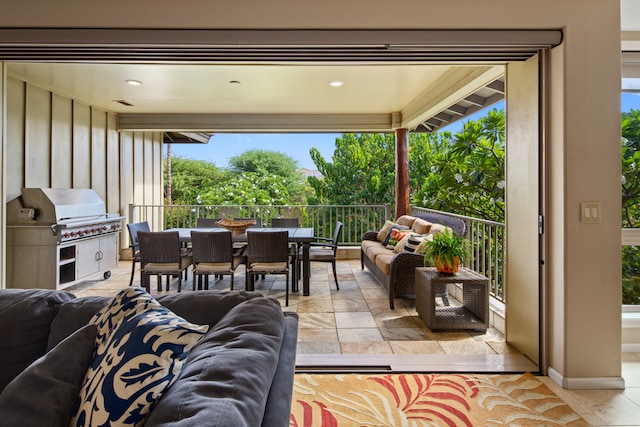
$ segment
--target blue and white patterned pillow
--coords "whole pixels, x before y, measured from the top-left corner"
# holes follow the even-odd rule
[[[176,380],[191,349],[209,329],[207,325],[196,325],[188,322],[161,305],[141,288],[127,288],[119,293],[108,305],[91,319],[90,323],[97,325],[96,348],[93,359],[82,384],[76,409],[70,425],[75,426],[143,425],[152,408],[165,390]]]

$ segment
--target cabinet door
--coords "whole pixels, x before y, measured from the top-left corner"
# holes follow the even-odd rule
[[[92,274],[97,273],[100,269],[100,262],[99,258],[100,248],[100,241],[96,239],[76,244],[76,261],[77,275],[76,280]]]
[[[101,239],[100,240],[100,250],[102,254],[102,257],[100,261],[100,270],[108,270],[117,266],[117,235],[113,234]]]

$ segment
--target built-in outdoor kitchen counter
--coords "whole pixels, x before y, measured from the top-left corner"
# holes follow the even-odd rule
[[[9,202],[7,206],[7,288],[28,288],[61,289],[83,280],[90,280],[110,277],[110,270],[117,265],[118,253],[118,235],[122,228],[123,217],[116,213],[106,213],[105,204],[95,191],[86,189],[23,188],[20,196]]]

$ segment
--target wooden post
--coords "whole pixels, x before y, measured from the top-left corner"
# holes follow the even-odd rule
[[[407,129],[396,129],[396,173],[395,182],[396,206],[395,217],[396,219],[401,216],[409,213],[410,191],[408,160],[408,133]]]

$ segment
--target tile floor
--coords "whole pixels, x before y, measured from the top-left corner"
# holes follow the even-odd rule
[[[338,262],[338,276],[341,291],[336,291],[329,263],[312,263],[310,296],[305,297],[296,293],[291,293],[289,307],[282,308],[300,314],[297,367],[314,369],[339,366],[356,367],[379,366],[401,371],[444,371],[469,370],[493,372],[498,371],[524,371],[531,368],[530,362],[507,344],[500,333],[490,328],[486,334],[475,332],[432,332],[418,316],[413,301],[396,300],[396,310],[390,310],[385,296],[376,280],[365,270],[361,270],[359,260],[346,260]],[[622,373],[626,383],[626,390],[564,390],[547,377],[540,377],[542,381],[593,426],[640,426],[640,353],[624,353],[622,359]],[[109,280],[84,283],[67,289],[79,296],[96,295],[112,295],[128,285],[131,265],[129,261],[122,261]],[[284,276],[268,277],[265,281],[256,280],[256,291],[279,299],[284,307]],[[177,281],[172,282],[170,291],[157,292],[152,280],[152,295],[177,292]],[[244,281],[243,266],[236,275],[236,289],[243,288]],[[214,284],[215,289],[229,289],[229,278]],[[183,292],[191,292],[191,274],[183,287]],[[134,285],[139,284],[139,275],[135,274]]]

